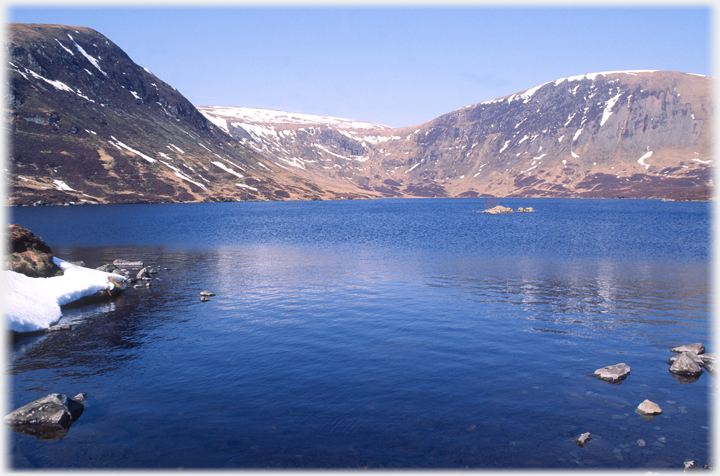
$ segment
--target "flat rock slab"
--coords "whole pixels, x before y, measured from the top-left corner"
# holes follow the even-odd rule
[[[699,364],[694,359],[698,356],[691,352],[684,352],[678,356],[674,363],[671,366],[669,370],[672,373],[684,376],[690,376],[692,377],[700,375],[703,371]]]
[[[629,374],[631,369],[626,363],[620,363],[615,365],[609,366],[596,370],[593,375],[602,380],[609,382],[622,382]]]
[[[694,343],[673,348],[673,349],[669,350],[674,353],[679,354],[686,352],[694,352],[699,355],[705,353],[705,346],[701,343]]]
[[[656,415],[662,413],[661,408],[655,403],[651,401],[646,399],[637,407],[636,412],[642,415]]]

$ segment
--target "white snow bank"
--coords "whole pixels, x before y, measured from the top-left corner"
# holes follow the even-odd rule
[[[60,306],[67,304],[104,289],[112,289],[114,285],[109,281],[109,277],[122,281],[126,277],[75,265],[54,257],[54,262],[64,271],[64,275],[50,278],[31,278],[19,273],[6,270],[4,276],[6,288],[5,305],[6,325],[12,330],[18,332],[30,332],[48,328],[62,317]]]

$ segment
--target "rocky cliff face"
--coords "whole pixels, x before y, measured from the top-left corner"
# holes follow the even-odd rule
[[[290,126],[283,121],[283,114],[228,108],[199,108],[209,119],[243,143],[265,153],[307,178],[329,177],[355,184],[359,189],[387,196],[445,197],[510,196],[559,197],[643,197],[681,199],[707,199],[712,188],[711,119],[711,78],[692,74],[652,71],[588,74],[557,80],[504,98],[468,106],[421,125],[397,129],[345,121],[340,125],[309,117]]]
[[[679,199],[708,199],[712,189],[711,121],[712,117],[711,78],[683,73],[642,71],[592,74],[561,79],[510,96],[461,108],[418,126],[396,128],[341,119],[244,108],[196,107],[173,88],[136,63],[108,39],[91,29],[55,25],[9,24],[6,45],[9,71],[6,109],[10,139],[8,186],[10,204],[129,203],[155,202],[413,197],[545,196],[556,197],[645,197]]]
[[[47,204],[90,203],[120,203],[338,198],[344,194],[325,191],[270,164],[265,157],[240,144],[210,122],[179,92],[130,59],[123,51],[98,32],[86,28],[51,25],[9,24],[6,44],[9,72],[9,84],[6,102],[10,134],[9,181],[10,203],[21,205],[41,201]]]

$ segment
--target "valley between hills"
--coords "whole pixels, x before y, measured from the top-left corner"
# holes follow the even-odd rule
[[[673,200],[710,200],[713,190],[712,119],[712,77],[682,72],[658,71],[629,71],[593,73],[559,79],[499,98],[463,107],[422,124],[398,128],[338,118],[238,107],[193,105],[175,88],[136,63],[107,37],[91,29],[59,25],[11,24],[7,26],[8,90],[6,105],[10,143],[7,178],[8,205],[44,205],[399,198],[496,197],[646,198]]]

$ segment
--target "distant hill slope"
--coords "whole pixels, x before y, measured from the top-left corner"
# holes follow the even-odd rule
[[[344,180],[364,190],[390,197],[412,196],[431,197],[523,196],[544,197],[636,197],[682,199],[708,199],[713,186],[711,142],[712,78],[677,72],[629,71],[590,74],[560,79],[506,97],[461,108],[421,125],[396,129],[347,121],[336,123],[307,116],[290,124],[281,120],[281,113],[241,108],[199,107],[203,114],[242,143],[273,157],[276,163],[291,167],[304,178]]]
[[[56,25],[11,24],[7,26],[8,92],[6,103],[10,141],[7,179],[10,204],[131,203],[255,200],[320,200],[341,198],[530,196],[567,197],[644,197],[678,199],[708,199],[712,192],[712,80],[708,77],[676,72],[644,71],[591,74],[557,80],[500,99],[467,106],[417,126],[398,128],[343,119],[246,108],[194,106],[175,89],[135,63],[111,41],[92,29]]]
[[[135,63],[119,48],[98,32],[85,28],[54,25],[8,24],[7,48],[10,86],[7,102],[10,134],[9,181],[10,203],[19,205],[42,201],[47,204],[84,203],[131,203],[201,201],[307,199],[336,198],[347,195],[324,190],[273,165],[262,155],[240,144],[210,122],[178,91]]]

